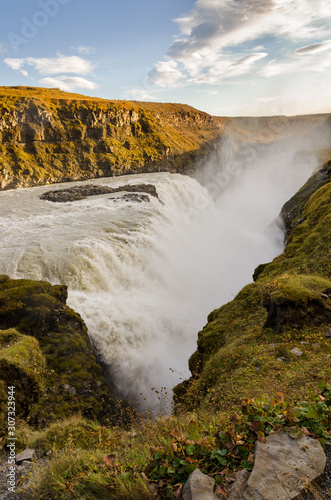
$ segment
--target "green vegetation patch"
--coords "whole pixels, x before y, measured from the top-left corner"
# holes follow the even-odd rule
[[[28,387],[35,385],[40,386],[43,378],[44,360],[38,341],[34,338],[29,336],[19,334],[15,329],[4,330],[0,330],[0,377],[8,383],[14,385],[18,382],[20,377],[28,383]],[[14,375],[16,371],[16,377]]]
[[[207,410],[185,413],[175,417],[141,420],[134,425],[130,431],[117,428],[107,429],[87,421],[78,419],[63,422],[31,436],[27,444],[41,453],[47,453],[51,457],[44,468],[35,471],[25,492],[36,500],[44,498],[54,499],[81,498],[95,500],[102,498],[122,500],[126,499],[179,498],[190,473],[197,468],[215,479],[217,493],[225,495],[236,471],[240,469],[253,470],[255,441],[264,442],[270,433],[285,432],[294,440],[306,435],[319,440],[324,448],[331,435],[331,385],[321,379],[318,392],[305,393],[305,399],[294,400],[279,392],[271,398],[244,399],[238,408],[228,413]],[[46,451],[53,441],[52,454]]]
[[[324,305],[331,306],[331,302],[327,295],[329,289],[331,293],[331,281],[327,279],[311,275],[293,275],[285,274],[279,278],[267,283],[263,287],[264,297],[271,300],[283,299],[294,302],[299,305],[307,305],[308,302],[315,301]]]
[[[0,438],[2,438],[6,430],[4,423],[6,419],[7,405],[7,387],[14,387],[15,399],[14,411],[16,418],[26,418],[29,414],[33,405],[39,398],[43,389],[44,370],[45,362],[43,355],[38,342],[35,338],[18,333],[14,328],[7,330],[0,330],[0,380],[1,384],[0,397],[0,420],[1,424],[0,431]]]

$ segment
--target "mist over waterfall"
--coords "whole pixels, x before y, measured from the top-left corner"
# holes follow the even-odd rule
[[[196,347],[197,333],[205,325],[208,313],[231,299],[249,281],[257,264],[269,261],[283,250],[283,229],[274,222],[283,204],[302,185],[318,165],[312,154],[304,160],[298,153],[302,148],[299,141],[263,146],[239,146],[223,140],[215,151],[197,170],[195,178],[169,173],[145,174],[58,185],[57,189],[74,184],[94,184],[115,186],[148,183],[156,185],[159,199],[151,196],[149,203],[110,199],[110,195],[100,195],[68,203],[54,203],[38,199],[41,194],[55,188],[51,186],[0,192],[0,272],[15,278],[27,278],[67,284],[69,288],[68,304],[81,314],[87,325],[91,339],[100,357],[107,367],[109,376],[119,395],[125,395],[157,410],[159,402],[153,388],[167,387],[169,393],[181,378],[189,376],[188,359]]]

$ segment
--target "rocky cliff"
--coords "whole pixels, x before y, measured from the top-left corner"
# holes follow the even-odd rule
[[[216,118],[185,105],[131,102],[127,101],[110,101],[67,93],[54,89],[38,89],[26,87],[9,88],[3,87],[0,90],[0,189],[7,189],[47,184],[63,181],[78,180],[107,176],[165,170],[176,172],[189,171],[194,163],[223,131],[226,119]]]
[[[86,327],[81,317],[66,305],[67,286],[53,286],[44,281],[13,280],[4,275],[0,275],[0,420],[1,424],[0,439],[0,448],[5,430],[7,386],[15,386],[17,402],[16,409],[16,417],[26,420],[35,427],[44,426],[52,421],[80,413],[93,419],[109,421],[122,406],[122,402],[115,402],[104,383],[100,368],[93,353]]]
[[[190,173],[207,153],[212,153],[218,140],[224,136],[230,137],[234,145],[243,142],[262,144],[291,137],[301,137],[322,125],[330,115],[317,115],[290,117],[230,118],[215,117],[186,105],[148,102],[112,101],[63,92],[59,90],[28,87],[0,87],[0,190],[34,186],[68,181],[90,179],[99,177],[148,172],[166,171],[180,173]]]

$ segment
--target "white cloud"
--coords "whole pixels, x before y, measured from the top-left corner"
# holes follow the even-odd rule
[[[331,2],[327,0],[196,0],[192,10],[176,20],[180,30],[180,34],[171,45],[166,55],[166,61],[156,63],[154,69],[149,75],[152,81],[161,86],[178,86],[179,82],[207,83],[211,84],[219,82],[226,78],[257,72],[266,62],[261,60],[268,56],[269,49],[278,50],[274,40],[293,44],[318,41],[322,38],[331,35]],[[326,49],[317,43],[309,50],[317,52]],[[266,72],[269,76],[275,69],[271,65]],[[281,60],[287,57],[285,52],[276,56]],[[256,47],[250,50],[249,48],[255,41]],[[308,50],[308,45],[301,48]],[[284,66],[281,70],[288,68]]]
[[[199,48],[216,44],[220,47],[239,44],[268,34],[274,36],[285,36],[293,40],[301,40],[307,37],[320,37],[323,31],[330,32],[331,3],[327,0],[220,0],[198,0],[190,13],[176,20],[184,36],[182,40],[174,43],[170,51],[183,47]],[[322,20],[325,24],[324,28],[321,24]]]
[[[142,101],[147,100],[155,100],[155,97],[153,97],[152,93],[144,89],[131,89],[127,91],[126,92],[127,96],[132,100],[138,100]]]
[[[254,52],[259,51],[266,50],[264,46],[262,45],[258,45],[260,46],[257,46],[252,49]]]
[[[71,49],[72,50],[76,51],[81,54],[88,55],[93,53],[96,52],[95,48],[88,46],[82,45],[78,45],[80,46],[72,46]]]
[[[295,53],[304,55],[309,54],[313,54],[317,53],[322,52],[331,48],[331,40],[326,40],[326,41],[316,44],[306,46],[296,49]]]
[[[93,67],[92,62],[77,56],[63,56],[60,54],[53,58],[34,58],[30,57],[19,59],[6,58],[4,62],[12,69],[20,72],[23,76],[28,77],[29,75],[25,68],[31,67],[40,75],[46,76],[38,81],[45,86],[57,87],[65,91],[72,91],[77,88],[81,88],[93,90],[99,87],[96,83],[80,75],[86,76],[92,73]]]
[[[305,53],[305,57],[302,57],[301,53],[296,53],[290,57],[283,61],[272,60],[258,73],[268,78],[280,75],[291,75],[295,73],[300,73],[304,72],[309,73],[325,73],[325,78],[329,79],[331,66],[331,58],[325,54],[324,51],[316,51],[312,50]]]
[[[78,88],[88,89],[93,90],[99,87],[97,84],[84,78],[75,76],[77,77],[63,75],[59,76],[53,77],[48,77],[38,80],[42,85],[59,88],[64,91],[72,91]]]
[[[69,73],[87,75],[93,70],[93,64],[89,61],[77,56],[63,56],[59,54],[57,57],[51,58],[35,58],[29,57],[21,59],[15,59],[7,58],[3,61],[10,67],[16,70],[20,69],[24,66],[32,66],[39,74],[43,75],[63,73]]]
[[[4,63],[8,65],[11,69],[16,70],[20,70],[22,67],[24,63],[24,61],[23,59],[19,59],[8,58],[4,59]]]
[[[7,58],[3,61],[12,69],[18,71],[24,76],[27,77],[29,76],[27,71],[22,69],[24,62],[22,59],[15,59]]]
[[[177,62],[169,60],[171,61],[163,61],[155,63],[154,68],[149,74],[150,80],[162,87],[174,87],[179,85],[184,76],[177,68]]]

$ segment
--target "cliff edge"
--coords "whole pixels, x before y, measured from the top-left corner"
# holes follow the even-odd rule
[[[186,105],[136,102],[126,101],[112,101],[63,92],[57,89],[47,89],[27,87],[0,87],[0,190],[42,185],[51,183],[165,170],[182,173],[189,171],[193,164],[222,133],[227,119],[214,117]]]

